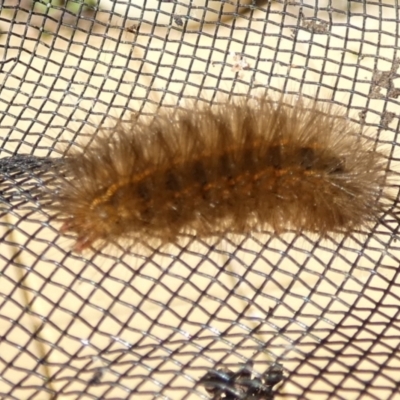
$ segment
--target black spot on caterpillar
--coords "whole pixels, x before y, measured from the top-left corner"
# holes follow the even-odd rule
[[[354,127],[337,108],[303,100],[288,101],[284,97],[277,103],[268,98],[256,98],[249,100],[238,100],[217,106],[199,106],[194,109],[178,109],[174,111],[162,111],[151,121],[133,119],[128,126],[118,124],[112,133],[96,139],[83,153],[73,152],[66,157],[66,179],[61,179],[58,197],[55,207],[63,221],[62,231],[76,233],[77,239],[74,249],[80,251],[97,242],[105,244],[123,239],[147,241],[157,239],[164,243],[172,243],[184,232],[203,238],[230,233],[240,234],[269,229],[278,234],[288,229],[313,232],[323,236],[330,232],[348,234],[378,218],[383,209],[381,198],[389,198],[384,189],[386,184],[385,156],[373,149],[373,142],[355,133]]]

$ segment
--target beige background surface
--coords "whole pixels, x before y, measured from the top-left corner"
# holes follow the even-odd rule
[[[278,359],[291,379],[284,383],[277,398],[296,399],[393,399],[400,359],[398,351],[399,325],[397,296],[390,293],[398,289],[398,247],[387,228],[378,226],[347,239],[332,238],[315,245],[315,239],[287,234],[280,239],[259,235],[245,241],[241,249],[223,240],[212,249],[198,243],[189,244],[185,251],[173,246],[145,259],[123,254],[117,249],[109,249],[102,255],[87,253],[83,257],[67,254],[72,240],[58,235],[59,225],[45,214],[17,208],[1,217],[0,295],[0,395],[12,392],[13,399],[49,399],[53,396],[37,386],[59,391],[58,399],[128,398],[125,386],[139,391],[133,398],[152,399],[159,390],[163,399],[188,399],[207,398],[204,389],[188,394],[196,381],[218,362],[232,367],[253,357],[260,373],[270,361]],[[313,34],[305,29],[297,31],[295,41],[293,31],[299,23],[299,6],[272,2],[265,11],[259,10],[252,20],[241,18],[215,26],[212,10],[205,17],[209,23],[200,29],[192,20],[188,33],[171,22],[171,13],[198,18],[199,10],[187,11],[185,4],[162,4],[158,25],[143,22],[137,35],[120,29],[133,23],[143,2],[129,12],[119,3],[112,20],[92,34],[62,28],[57,36],[39,37],[37,27],[6,23],[13,15],[1,11],[1,30],[13,33],[0,36],[0,47],[10,41],[5,58],[16,56],[19,62],[6,64],[0,77],[1,95],[0,112],[7,114],[0,124],[0,137],[4,139],[1,157],[17,154],[49,155],[48,147],[56,140],[60,145],[50,154],[57,157],[66,143],[93,135],[107,113],[106,125],[130,111],[153,112],[154,104],[175,105],[183,98],[213,99],[216,87],[221,95],[283,90],[331,100],[348,109],[348,114],[357,124],[359,112],[366,108],[367,135],[374,136],[383,110],[398,113],[398,100],[368,99],[374,69],[391,70],[398,38],[388,32],[395,32],[395,24],[375,17],[383,8],[372,5],[355,13],[346,27],[346,1],[334,6],[344,14],[322,11],[315,16],[332,21],[328,34]],[[250,69],[235,73],[236,54],[242,54]],[[393,142],[397,117],[379,137]],[[302,3],[305,17],[315,17],[312,2]],[[99,384],[87,386],[97,368],[103,371]],[[386,2],[381,18],[392,14],[393,2]],[[379,36],[381,54],[377,54],[377,32],[383,29],[389,34]],[[154,11],[146,10],[143,19],[153,21]],[[261,329],[250,338],[249,333],[263,321]],[[372,389],[362,392],[367,381],[374,381]],[[303,362],[314,351],[313,361]],[[326,394],[339,386],[334,396]],[[217,1],[209,7],[218,10]],[[139,340],[140,345],[126,351]],[[37,365],[45,355],[47,362]],[[393,160],[390,169],[398,168]],[[360,17],[368,12],[372,18]],[[271,317],[269,307],[275,307]],[[334,329],[340,322],[341,330]]]

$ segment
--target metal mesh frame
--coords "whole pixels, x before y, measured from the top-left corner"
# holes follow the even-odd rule
[[[187,99],[216,102],[232,96],[253,94],[259,91],[299,93],[348,108],[348,115],[389,151],[388,167],[396,172],[398,117],[397,61],[399,8],[397,1],[275,1],[246,4],[214,2],[169,1],[133,3],[126,1],[94,3],[3,0],[0,8],[0,168],[0,398],[5,399],[217,399],[284,398],[293,399],[399,399],[400,335],[400,291],[397,201],[378,224],[349,238],[334,237],[323,240],[289,233],[279,238],[268,233],[204,243],[187,236],[180,244],[138,253],[123,246],[77,256],[69,250],[71,242],[59,233],[59,226],[44,208],[48,199],[44,190],[60,171],[59,157],[71,147],[84,145],[103,125],[134,112],[153,114],[159,106],[175,107]],[[269,372],[281,364],[283,379],[267,389]],[[221,391],[208,390],[203,377],[211,377]],[[256,380],[263,383],[264,393],[253,389]],[[243,374],[243,365],[251,371]]]

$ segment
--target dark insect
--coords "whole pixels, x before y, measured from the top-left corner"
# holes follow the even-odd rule
[[[251,361],[244,365],[235,373],[227,368],[223,368],[216,370],[210,370],[200,381],[213,400],[248,400],[252,399],[261,400],[272,400],[274,397],[273,385],[274,386],[283,380],[283,366],[278,363],[272,365],[260,376],[253,375],[253,363]]]

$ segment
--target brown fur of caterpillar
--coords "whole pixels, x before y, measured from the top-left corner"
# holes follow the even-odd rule
[[[256,98],[249,100],[239,100],[212,107],[207,106],[171,111],[161,111],[153,120],[146,122],[132,118],[130,126],[117,125],[113,133],[94,140],[84,153],[72,152],[66,159],[66,179],[62,180],[55,208],[62,216],[63,223],[62,231],[76,233],[77,239],[74,250],[80,251],[95,243],[107,244],[124,239],[147,241],[157,239],[164,243],[174,243],[180,234],[189,233],[201,238],[271,229],[278,234],[288,229],[313,232],[323,236],[330,232],[347,234],[379,218],[383,205],[378,199],[387,197],[384,190],[386,183],[385,156],[374,150],[372,142],[356,134],[354,127],[341,112],[330,106],[320,106],[314,102],[282,99],[277,103],[268,98]]]

